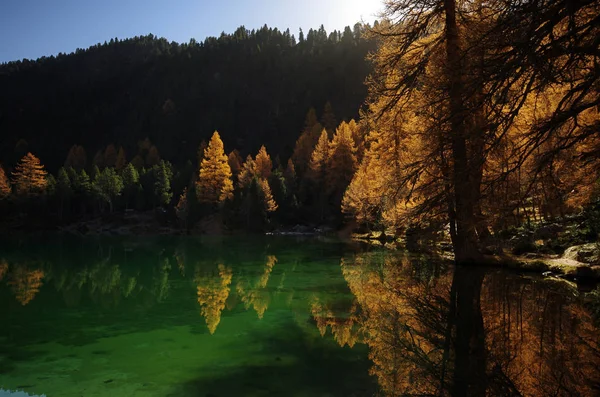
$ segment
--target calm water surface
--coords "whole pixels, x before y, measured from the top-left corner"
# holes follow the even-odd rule
[[[564,281],[525,276],[496,270],[451,268],[432,258],[335,241],[281,237],[68,238],[50,237],[4,239],[0,246],[0,389],[56,396],[262,396],[515,395],[591,396],[600,394],[600,334],[598,330],[599,290],[584,293]]]

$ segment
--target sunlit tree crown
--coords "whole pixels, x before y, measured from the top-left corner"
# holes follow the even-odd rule
[[[224,146],[218,132],[215,131],[207,147],[204,152],[204,157],[201,163],[198,180],[196,184],[197,195],[200,202],[216,204],[224,201],[233,198],[233,186],[231,169],[228,163],[228,158],[224,151]]]
[[[264,145],[262,145],[255,159],[256,174],[261,178],[268,178],[271,174],[273,166],[270,155],[268,154]]]
[[[27,196],[33,196],[43,194],[47,185],[47,173],[44,168],[39,159],[31,153],[27,153],[19,162],[12,173],[13,183],[15,187],[15,191],[18,195]]]

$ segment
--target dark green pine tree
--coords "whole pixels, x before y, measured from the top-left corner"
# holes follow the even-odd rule
[[[93,183],[94,192],[99,204],[101,212],[105,204],[108,204],[110,212],[113,212],[116,199],[121,195],[123,188],[123,182],[121,177],[116,172],[114,168],[107,167],[100,173],[97,176]]]
[[[138,191],[139,187],[139,174],[136,168],[130,163],[122,170],[122,176],[124,188],[123,195],[124,195],[125,205],[126,209],[129,209],[129,205],[134,201]]]
[[[168,205],[171,200],[173,195],[171,189],[171,183],[173,176],[171,164],[164,160],[161,160],[160,163],[154,166],[153,169],[155,179],[154,186],[154,195],[156,198],[159,205]]]

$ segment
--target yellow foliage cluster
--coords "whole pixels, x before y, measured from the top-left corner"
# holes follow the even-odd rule
[[[337,128],[330,142],[327,130],[323,129],[311,155],[308,177],[316,185],[324,188],[328,194],[336,196],[335,201],[341,200],[341,196],[350,182],[356,170],[357,162],[356,151],[357,153],[354,137],[357,133],[358,127],[355,121],[351,119],[350,123],[342,122]]]
[[[207,147],[204,152],[204,157],[202,160],[199,173],[199,177],[196,183],[197,196],[200,202],[212,204],[216,204],[233,198],[233,186],[231,169],[228,162],[228,157],[225,155],[223,143],[217,131],[215,131]]]
[[[265,264],[263,272],[258,279],[253,285],[246,280],[241,280],[237,283],[236,290],[242,301],[246,310],[252,307],[256,312],[259,319],[262,319],[267,308],[270,302],[270,296],[269,292],[265,290],[271,273],[277,261],[276,255],[269,255]]]
[[[39,291],[42,285],[42,281],[44,277],[44,272],[39,269],[34,269],[30,270],[27,266],[15,266],[11,273],[11,276],[8,282],[12,289],[16,299],[20,303],[24,306],[31,302]]]
[[[263,144],[254,159],[249,154],[247,157],[242,167],[238,177],[238,184],[241,189],[245,189],[251,185],[252,181],[256,179],[258,187],[261,193],[260,198],[263,203],[265,211],[270,212],[276,211],[278,207],[273,197],[271,189],[268,180],[271,175],[273,166],[270,156],[267,152],[265,147]]]
[[[479,273],[476,284],[472,282],[473,272],[457,277],[452,271],[426,277],[422,263],[410,257],[398,258],[398,254],[382,256],[365,253],[341,261],[343,274],[360,310],[352,311],[360,342],[369,346],[369,357],[372,362],[371,372],[386,395],[450,395],[456,378],[459,332],[474,332],[472,343],[478,340],[484,351],[475,352],[474,345],[467,344],[461,354],[476,363],[475,356],[485,357],[485,368],[479,368],[500,382],[486,382],[488,395],[504,395],[508,384],[515,395],[551,395],[559,389],[570,395],[593,395],[593,380],[597,378],[600,359],[596,354],[599,342],[593,318],[583,306],[574,288],[565,283],[532,283],[526,279],[507,278],[503,273]],[[315,299],[311,309],[323,334],[333,316],[323,304]],[[475,384],[478,379],[466,380]]]
[[[201,309],[200,313],[204,318],[210,333],[214,334],[221,318],[221,312],[225,307],[230,291],[229,287],[231,283],[233,274],[232,269],[221,264],[218,264],[218,276],[206,276],[200,275],[195,278],[197,289],[197,299]]]
[[[264,179],[268,179],[270,177],[273,166],[270,156],[267,152],[264,144],[259,150],[255,158],[256,175],[260,178]]]
[[[12,174],[15,191],[19,196],[37,196],[44,193],[47,185],[47,173],[37,157],[30,153],[27,153],[16,166]]]
[[[395,1],[387,3],[388,19],[384,19],[372,33],[379,39],[378,49],[371,57],[376,72],[368,79],[369,92],[368,108],[359,123],[364,153],[342,202],[342,210],[360,223],[399,226],[407,222],[436,221],[448,222],[455,205],[455,161],[452,139],[454,135],[449,87],[447,40],[443,18],[443,8],[427,10],[404,23],[397,22],[398,13],[412,8],[412,2]],[[599,117],[598,106],[587,106],[597,100],[592,92],[578,97],[584,110],[565,114],[564,121],[543,135],[539,131],[574,101],[573,84],[544,84],[543,88],[526,91],[527,74],[514,81],[515,87],[522,83],[523,89],[507,91],[507,105],[490,95],[490,84],[464,81],[470,90],[464,106],[473,106],[465,117],[466,151],[469,184],[474,192],[461,192],[475,202],[474,215],[481,222],[497,230],[527,219],[547,219],[578,211],[589,202],[600,197],[598,151],[600,140],[592,131],[597,130]],[[474,3],[464,2],[452,6],[471,14],[459,23],[459,44],[468,47],[460,74],[466,79],[483,79],[481,69],[492,50],[479,47],[478,36],[493,26],[496,6],[478,7]],[[569,22],[585,26],[592,13],[584,7],[573,19],[559,22],[553,33],[558,37],[565,34]],[[408,44],[408,33],[422,19],[431,18],[428,32]],[[578,59],[579,72],[570,74],[572,79],[583,79],[590,69],[581,66],[587,61]],[[478,104],[485,95],[493,99]],[[512,104],[520,97],[516,113]],[[588,66],[596,62],[589,58]]]
[[[312,107],[307,114],[305,121],[305,126],[301,134],[296,143],[292,157],[292,161],[302,175],[306,171],[309,165],[313,151],[319,139],[319,135],[323,129],[323,126],[318,122],[315,110]]]
[[[330,309],[315,296],[310,305],[311,314],[321,335],[324,337],[329,327],[337,343],[342,347],[348,345],[351,349],[358,341],[358,335],[357,318],[356,314],[358,307],[355,302],[351,308],[348,317],[336,317],[332,310]]]

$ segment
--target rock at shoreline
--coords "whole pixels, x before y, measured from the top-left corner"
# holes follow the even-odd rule
[[[566,249],[563,255],[563,258],[580,262],[593,265],[597,265],[600,264],[600,244],[596,243],[590,243],[586,244],[580,245],[570,247]]]

